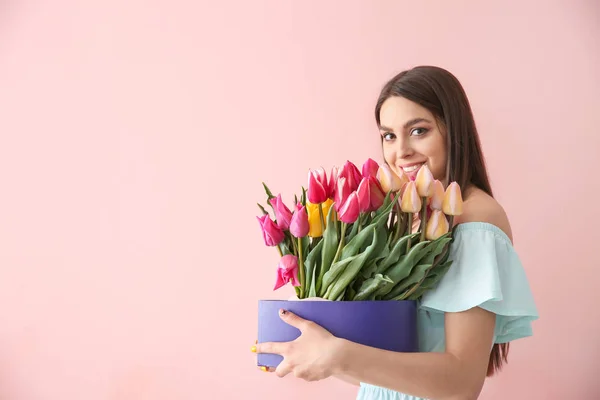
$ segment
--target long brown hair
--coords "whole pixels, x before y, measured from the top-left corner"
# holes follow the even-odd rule
[[[383,103],[392,96],[399,96],[416,103],[429,110],[436,118],[438,122],[444,125],[446,131],[448,155],[446,174],[447,182],[457,182],[461,188],[467,188],[469,184],[477,187],[493,197],[493,193],[489,179],[477,130],[469,100],[462,86],[457,78],[445,69],[433,66],[421,66],[401,72],[386,83],[382,89],[375,108],[375,116],[378,127],[380,123],[380,111]],[[487,376],[491,376],[502,368],[503,363],[507,362],[509,343],[502,343],[493,345],[488,365]]]

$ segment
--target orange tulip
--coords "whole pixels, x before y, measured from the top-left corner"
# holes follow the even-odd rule
[[[418,213],[421,209],[422,205],[422,201],[417,191],[416,185],[414,181],[409,181],[406,185],[401,201],[401,210],[406,213]]]
[[[445,192],[445,193],[442,205],[442,210],[446,215],[455,216],[461,215],[463,212],[463,201],[460,187],[457,182],[452,182],[448,187]]]
[[[435,240],[449,232],[449,225],[448,221],[445,216],[441,210],[434,210],[427,223],[425,234],[425,238],[428,240]]]
[[[434,178],[432,174],[427,165],[423,165],[418,172],[415,180],[418,194],[422,197],[429,197],[432,195],[433,191]]]

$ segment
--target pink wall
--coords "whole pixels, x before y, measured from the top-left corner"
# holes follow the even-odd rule
[[[587,171],[600,169],[598,153],[600,116],[599,8],[594,1],[516,2],[511,6],[476,2],[352,1],[341,2],[265,0],[204,2],[164,1],[0,1],[0,398],[10,400],[58,400],[259,399],[354,398],[355,389],[333,380],[309,384],[290,377],[283,380],[256,370],[250,348],[256,332],[256,300],[290,295],[288,289],[273,293],[275,252],[263,246],[255,217],[263,179],[287,198],[305,182],[307,168],[380,157],[372,111],[377,92],[385,80],[403,68],[429,63],[447,67],[462,80],[472,101],[497,194],[511,217],[515,238],[539,305],[541,319],[534,324],[535,337],[515,343],[506,373],[488,382],[482,399],[525,399],[600,398],[598,374],[600,347],[598,232],[598,179]]]

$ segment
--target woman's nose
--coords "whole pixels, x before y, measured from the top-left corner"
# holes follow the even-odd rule
[[[415,153],[411,146],[409,140],[402,138],[398,140],[397,139],[398,148],[397,150],[399,158],[405,158],[410,156]]]

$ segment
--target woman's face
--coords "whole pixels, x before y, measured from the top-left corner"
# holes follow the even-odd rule
[[[426,164],[431,171],[435,179],[439,180],[445,185],[447,155],[445,131],[439,127],[437,122],[432,113],[423,107],[402,97],[394,96],[387,99],[382,105],[380,112],[380,130],[383,140],[383,149],[384,159],[398,175],[402,169],[410,179],[414,180],[420,167]]]

